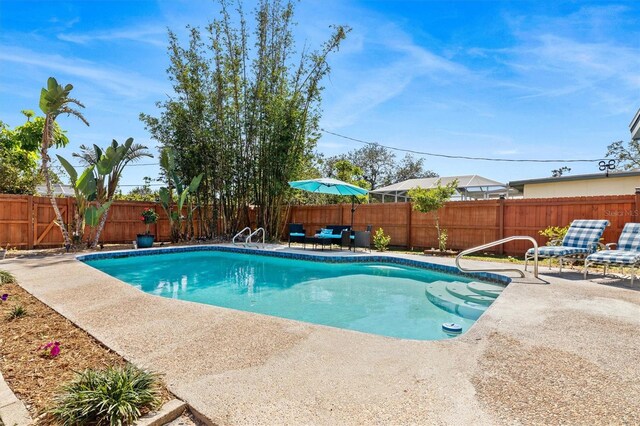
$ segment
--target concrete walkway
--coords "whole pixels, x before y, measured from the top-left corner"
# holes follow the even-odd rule
[[[582,280],[576,272],[544,276],[547,285],[530,277],[515,280],[466,334],[447,341],[415,341],[394,339],[149,295],[65,255],[52,257],[3,261],[0,267],[15,274],[21,286],[134,363],[162,373],[170,390],[215,424],[479,424],[640,423],[640,291],[628,288],[628,280],[611,285]],[[414,255],[414,259],[452,264],[453,259],[434,259]],[[488,268],[504,264],[469,262]]]

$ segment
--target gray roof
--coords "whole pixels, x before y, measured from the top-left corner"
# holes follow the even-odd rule
[[[411,179],[380,188],[370,191],[371,193],[386,194],[408,191],[413,188],[421,187],[426,189],[435,187],[439,180],[441,185],[445,185],[457,179],[458,181],[458,189],[470,191],[483,189],[487,191],[507,188],[505,184],[477,175],[463,175],[459,176],[438,177],[418,179]]]
[[[633,140],[640,139],[640,108],[636,113],[629,126],[629,127],[631,134],[631,139]]]
[[[75,195],[73,188],[69,185],[57,184],[52,184],[53,192],[55,196],[67,196],[71,197]],[[46,196],[47,192],[46,185],[36,185],[36,193],[40,195]]]
[[[551,177],[514,181],[510,181],[508,185],[521,191],[526,184],[532,184],[547,183],[569,181],[584,180],[603,179],[617,177],[627,177],[640,176],[640,170],[634,170],[630,171],[613,171],[608,173],[608,175],[603,172],[599,173],[576,175],[569,175],[557,177]]]

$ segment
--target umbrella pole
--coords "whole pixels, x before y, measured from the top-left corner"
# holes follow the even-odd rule
[[[351,230],[353,231],[354,218],[355,206],[355,196],[352,195],[352,199],[351,216]]]

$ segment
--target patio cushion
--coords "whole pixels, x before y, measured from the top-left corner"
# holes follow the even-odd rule
[[[317,238],[334,239],[341,239],[341,235],[338,235],[330,233],[320,233],[313,235]]]
[[[325,228],[321,229],[320,235],[329,235],[333,234],[333,230],[332,229],[328,229]]]
[[[586,248],[573,247],[559,246],[544,246],[538,248],[538,255],[542,257],[555,257],[566,256],[574,254],[587,254],[591,252],[591,250]],[[534,255],[534,249],[532,248],[527,251],[527,255]]]
[[[627,223],[624,227],[619,238],[616,252],[617,251],[640,251],[640,223]]]
[[[292,237],[303,237],[306,235],[303,233],[290,233],[289,236]]]
[[[609,220],[574,220],[571,224],[562,242],[562,247],[572,247],[587,248],[590,252],[595,250],[596,243],[598,242],[604,231],[604,230],[609,224]]]
[[[603,250],[589,255],[586,260],[591,262],[600,263],[605,263],[630,264],[634,264],[640,261],[640,251],[611,250]]]

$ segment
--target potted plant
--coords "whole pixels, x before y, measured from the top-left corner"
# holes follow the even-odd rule
[[[156,223],[158,219],[158,214],[153,210],[147,207],[141,214],[140,220],[146,225],[146,232],[143,234],[137,234],[137,248],[145,248],[152,247],[154,240],[154,235],[150,233],[150,225]]]

